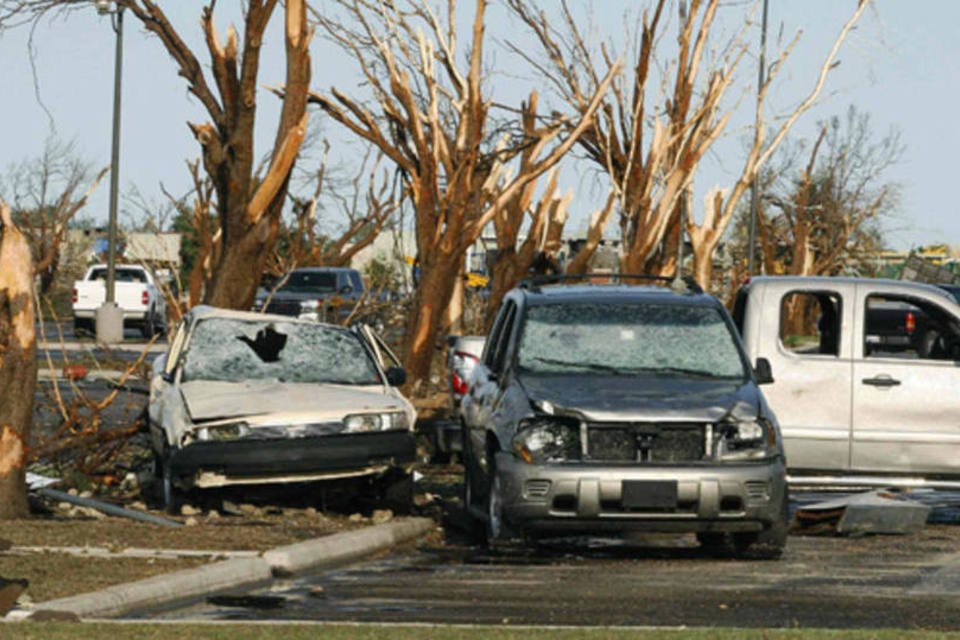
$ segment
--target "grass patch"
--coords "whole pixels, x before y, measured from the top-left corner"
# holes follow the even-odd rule
[[[739,639],[750,640],[801,639],[886,640],[909,639],[922,640],[960,636],[946,633],[896,630],[826,630],[804,629],[789,630],[745,629],[680,629],[648,630],[607,628],[599,629],[542,629],[523,627],[480,626],[476,627],[392,625],[241,624],[72,623],[21,623],[0,626],[0,638],[57,640],[62,639],[81,640],[131,638],[146,640],[173,638],[190,638],[196,640],[241,640],[266,638],[344,640],[615,640]]]
[[[111,586],[205,564],[207,559],[174,559],[102,558],[82,557],[56,553],[0,556],[0,576],[26,578],[30,583],[26,593],[32,601],[39,602],[98,590]]]

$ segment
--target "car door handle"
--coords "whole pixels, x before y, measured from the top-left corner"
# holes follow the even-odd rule
[[[884,374],[873,378],[864,378],[862,381],[863,384],[879,387],[891,387],[901,385],[900,381]]]

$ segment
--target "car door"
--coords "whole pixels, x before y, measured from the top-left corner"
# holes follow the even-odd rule
[[[148,425],[151,440],[157,451],[161,450],[166,437],[164,431],[164,421],[170,419],[170,414],[182,409],[182,403],[174,380],[184,351],[190,326],[190,319],[186,319],[178,325],[170,346],[162,361],[162,367],[158,367],[153,373],[150,384],[150,392],[148,406]]]
[[[503,369],[517,312],[517,305],[512,301],[506,301],[498,313],[490,338],[486,343],[481,363],[477,367],[468,395],[470,399],[468,411],[465,415],[471,449],[476,462],[486,471],[485,453],[487,432],[494,423],[494,413],[499,405]]]
[[[856,316],[858,340],[853,365],[853,419],[852,468],[857,471],[937,474],[960,473],[960,363],[957,358],[960,341],[960,309],[946,298],[919,291],[899,290],[878,290],[875,285],[858,285],[857,312]],[[890,347],[877,338],[879,320],[868,312],[882,305],[885,309],[896,308],[914,315],[917,330],[906,346]]]
[[[850,465],[852,341],[854,284],[816,280],[806,282],[786,279],[782,281],[771,280],[763,292],[762,309],[758,327],[761,334],[757,343],[765,346],[759,354],[770,361],[775,382],[764,387],[764,394],[780,423],[788,467],[797,470],[846,471]]]

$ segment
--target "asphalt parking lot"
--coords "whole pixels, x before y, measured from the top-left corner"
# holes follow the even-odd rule
[[[240,597],[193,603],[180,609],[141,616],[156,619],[199,620],[297,620],[562,625],[670,625],[788,628],[792,627],[957,629],[960,620],[960,528],[953,525],[931,525],[911,536],[869,536],[850,538],[791,535],[784,557],[778,561],[744,561],[712,556],[698,548],[692,536],[645,536],[624,540],[582,539],[551,542],[535,550],[492,555],[452,526],[445,527],[445,541],[332,572],[283,580]]]

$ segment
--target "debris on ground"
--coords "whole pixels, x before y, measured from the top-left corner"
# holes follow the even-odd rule
[[[925,527],[932,507],[912,500],[904,494],[885,489],[854,494],[820,502],[800,506],[794,513],[799,530],[806,533],[833,533],[841,535],[888,534],[899,535],[915,533]]]
[[[98,518],[103,514],[113,516],[141,521],[168,527],[181,527],[181,523],[170,519],[122,507],[89,497],[90,494],[78,495],[44,487],[32,491],[43,497],[60,502],[75,505],[84,511],[78,511],[83,515]]]

